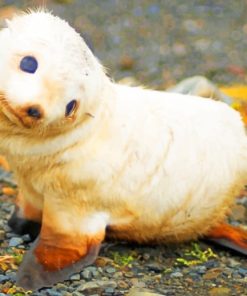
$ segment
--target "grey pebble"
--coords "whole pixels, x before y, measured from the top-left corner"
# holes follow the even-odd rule
[[[9,247],[17,247],[17,246],[22,244],[23,243],[23,239],[18,237],[12,237],[9,242]]]
[[[173,273],[172,274],[171,272],[170,277],[174,278],[178,278],[183,277],[183,274],[180,272],[175,272]]]
[[[116,269],[112,267],[108,267],[107,269],[106,267],[106,272],[112,274],[110,273],[115,273],[116,271]]]
[[[62,283],[58,283],[56,286],[56,289],[62,290],[66,290],[67,288],[67,286],[66,285]]]
[[[115,289],[111,287],[109,287],[104,290],[106,294],[107,293],[114,293],[114,291]]]
[[[0,284],[1,284],[7,281],[8,279],[9,281],[9,276],[5,275],[0,275]],[[1,294],[0,293],[0,295],[1,295]]]
[[[239,268],[238,271],[239,274],[245,276],[247,276],[247,269],[243,268]]]
[[[49,296],[61,296],[61,292],[55,291],[57,290],[50,289],[47,291]]]
[[[161,264],[154,262],[152,263],[146,264],[146,266],[150,271],[159,272],[163,271],[164,270],[164,266],[161,265]]]
[[[74,292],[73,291],[72,296],[83,296],[85,295],[80,292]]]
[[[10,281],[16,281],[16,273],[14,272],[8,272],[6,275]]]
[[[22,236],[23,242],[30,242],[31,240],[30,235],[28,234],[26,234]]]
[[[196,271],[200,274],[204,274],[206,271],[207,270],[205,266],[198,266],[196,269]]]
[[[75,274],[71,276],[70,279],[73,280],[80,280],[80,274]]]
[[[84,279],[88,279],[87,280],[92,278],[92,272],[88,269],[86,269],[81,273]]]

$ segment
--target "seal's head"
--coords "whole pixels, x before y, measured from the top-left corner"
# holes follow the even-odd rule
[[[0,111],[11,124],[25,130],[31,129],[61,132],[61,128],[68,129],[82,120],[85,114],[90,114],[96,107],[106,76],[101,66],[79,34],[64,21],[46,12],[40,11],[20,15],[7,22],[7,26],[0,33]]]

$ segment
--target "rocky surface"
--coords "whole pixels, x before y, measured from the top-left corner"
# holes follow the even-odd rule
[[[108,71],[116,80],[130,76],[154,88],[163,89],[186,77],[200,74],[212,79],[215,83],[224,84],[246,82],[247,57],[246,52],[247,40],[246,1],[214,1],[206,0],[173,1],[103,0],[51,1],[47,0],[47,7],[66,19],[82,33],[94,49],[96,55],[102,60]],[[105,295],[151,296],[160,295],[203,295],[218,296],[247,295],[247,261],[244,257],[201,241],[177,246],[140,246],[123,243],[108,242],[104,245],[98,259],[95,264],[86,268],[79,274],[73,275],[70,281],[58,284],[51,289],[44,289],[39,292],[25,294],[54,296]],[[6,224],[13,207],[12,202],[16,192],[16,186],[12,178],[8,173],[0,171],[0,295],[25,295],[24,291],[14,286],[17,268],[24,252],[29,246],[29,239],[27,235],[19,236],[11,232]],[[0,19],[10,15],[19,8],[41,5],[44,1],[7,1],[0,1]],[[247,197],[238,200],[238,205],[233,210],[232,223],[246,225]]]

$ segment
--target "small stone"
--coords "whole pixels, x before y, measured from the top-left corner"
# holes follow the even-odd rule
[[[147,261],[150,259],[150,254],[146,253],[143,254],[143,258],[146,262]]]
[[[247,276],[247,269],[243,268],[239,268],[238,271],[238,273],[244,276]]]
[[[56,283],[56,289],[59,290],[66,290],[67,288],[67,286],[66,285],[62,283],[58,283],[57,285]]]
[[[30,235],[28,234],[26,234],[22,236],[23,242],[30,242],[31,240]]]
[[[122,289],[127,289],[129,287],[128,283],[127,283],[124,281],[120,280],[118,283],[118,287]]]
[[[3,241],[5,238],[5,232],[2,230],[0,230],[0,241]]]
[[[49,289],[48,294],[50,296],[61,296],[61,292],[59,292],[53,289]]]
[[[106,272],[111,274],[116,272],[116,269],[112,267],[108,267],[107,269],[106,267]]]
[[[146,267],[151,271],[158,272],[162,272],[164,270],[164,266],[163,266],[160,264],[155,262],[153,263],[146,264]]]
[[[16,247],[22,244],[23,243],[23,239],[18,237],[12,237],[9,242],[9,247]]]
[[[79,292],[74,292],[73,291],[72,296],[83,296],[83,294]],[[65,294],[64,296],[66,296]]]
[[[172,278],[178,278],[183,277],[183,274],[180,272],[173,272],[175,273],[171,273],[170,276]]]
[[[109,287],[105,289],[105,293],[110,293],[110,294],[114,293],[114,288],[110,287]]]
[[[0,284],[1,284],[9,280],[9,277],[5,275],[0,275]]]
[[[125,277],[130,278],[134,277],[134,273],[130,271],[129,272],[125,272],[124,275]]]
[[[132,288],[126,296],[162,296],[162,294],[158,294],[155,292],[151,290],[136,288]],[[170,295],[174,295],[176,294],[172,294]],[[168,293],[167,295],[169,295]]]
[[[220,268],[213,268],[215,269],[211,269],[206,272],[203,276],[203,279],[206,280],[210,280],[215,279],[221,274],[223,270]]]
[[[222,287],[216,287],[214,288],[209,291],[209,295],[212,296],[228,296],[232,295],[231,292],[232,291],[228,288]]]
[[[71,276],[70,279],[70,280],[74,280],[72,281],[76,280],[80,280],[80,274],[75,274]]]
[[[81,285],[77,288],[77,291],[81,292],[82,291],[83,291],[87,289],[94,289],[98,288],[98,287],[97,283],[93,282],[89,282],[85,283]]]
[[[243,222],[245,220],[246,214],[246,208],[242,205],[234,205],[233,209],[232,207],[231,218],[234,220],[238,220],[236,221]]]
[[[228,258],[228,260],[227,265],[232,268],[234,268],[240,265],[240,262],[239,262],[232,258]]]
[[[86,269],[82,272],[82,274],[83,278],[88,280],[92,278],[92,272],[90,270]]]
[[[204,274],[206,271],[207,270],[205,266],[198,266],[196,269],[199,274]]]
[[[122,57],[120,61],[120,68],[123,70],[129,70],[133,68],[135,63],[135,60],[131,57],[127,55],[126,55]]]
[[[8,272],[7,275],[10,281],[16,281],[16,273],[14,272]]]

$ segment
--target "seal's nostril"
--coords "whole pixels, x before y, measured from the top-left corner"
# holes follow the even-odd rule
[[[41,117],[41,113],[37,107],[29,107],[26,112],[27,112],[27,115],[34,118],[40,119]]]

